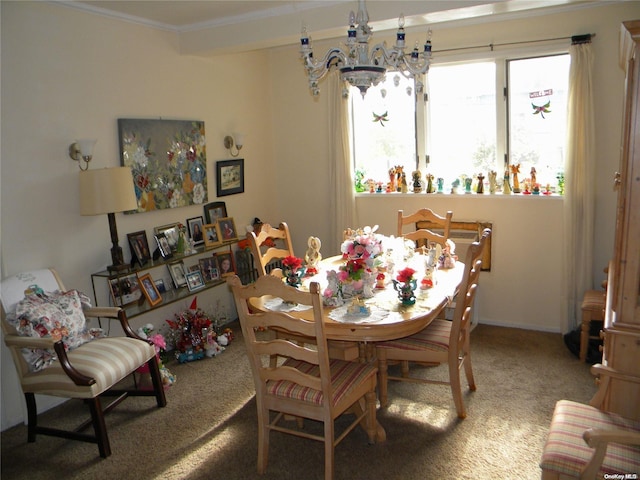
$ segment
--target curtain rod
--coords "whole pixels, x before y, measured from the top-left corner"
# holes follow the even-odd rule
[[[466,47],[462,47],[450,49],[436,50],[434,48],[434,53],[449,52],[483,48],[489,48],[491,52],[496,47],[518,45],[563,40],[571,40],[572,44],[588,43],[596,36],[596,33],[587,34],[563,37],[515,42],[498,43],[498,44],[491,43],[486,45],[479,45]]]

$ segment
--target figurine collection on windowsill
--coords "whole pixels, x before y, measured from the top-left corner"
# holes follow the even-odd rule
[[[549,183],[543,185],[538,182],[535,166],[531,168],[529,177],[520,181],[520,164],[511,164],[505,171],[501,183],[498,179],[497,172],[493,170],[489,171],[486,177],[482,172],[471,176],[462,175],[452,181],[449,189],[445,185],[445,179],[441,177],[436,178],[428,172],[422,179],[422,173],[418,170],[411,172],[411,181],[407,183],[407,175],[402,166],[395,166],[389,170],[389,177],[387,182],[371,179],[365,180],[365,172],[361,170],[356,170],[355,187],[356,193],[362,193],[379,194],[383,193],[446,194],[471,194],[480,195],[487,194],[492,195],[496,194],[507,195],[515,194],[528,195],[564,195],[565,180],[563,172],[556,175],[556,186]]]

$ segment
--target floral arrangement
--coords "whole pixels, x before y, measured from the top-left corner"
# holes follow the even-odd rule
[[[417,271],[410,267],[406,267],[398,272],[396,279],[399,282],[405,284],[410,284],[412,281],[415,282],[415,280],[413,276],[416,272]]]
[[[396,277],[393,281],[394,287],[398,293],[398,297],[404,305],[413,305],[416,300],[414,292],[417,286],[417,282],[414,275],[417,271],[410,267],[406,267],[399,271]]]
[[[307,270],[303,267],[303,263],[302,259],[294,256],[286,256],[282,261],[283,269],[282,269],[284,277],[287,283],[292,286],[296,286],[300,285],[302,278]]]
[[[233,331],[227,327],[222,334],[218,334],[218,326],[221,320],[227,320],[218,300],[217,305],[217,312],[213,321],[206,312],[197,307],[197,296],[192,301],[190,308],[175,314],[175,320],[165,320],[171,332],[176,357],[180,363],[201,359],[205,356],[210,357],[215,356],[224,351],[225,347],[233,338]]]
[[[164,336],[159,333],[152,333],[155,327],[149,323],[138,329],[137,333],[141,338],[149,340],[153,343],[155,350],[159,369],[163,385],[167,387],[171,386],[176,380],[176,376],[170,372],[164,364],[162,360],[161,354],[166,351],[167,346]],[[137,372],[142,374],[149,373],[149,369],[146,364],[136,369]]]
[[[344,283],[350,281],[358,282],[362,281],[364,272],[367,271],[372,272],[367,266],[364,259],[360,258],[353,259],[347,260],[346,264],[339,268],[338,279]]]
[[[377,225],[372,228],[366,227],[354,231],[350,230],[346,231],[349,238],[342,243],[341,247],[341,251],[345,259],[362,259],[369,268],[373,268],[380,262],[376,260],[384,253],[383,240],[383,236],[375,233],[378,227]]]

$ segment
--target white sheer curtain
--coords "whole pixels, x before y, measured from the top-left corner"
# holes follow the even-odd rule
[[[329,100],[329,126],[328,130],[329,134],[328,144],[330,145],[330,178],[332,189],[329,193],[330,202],[329,209],[332,221],[330,230],[331,238],[324,251],[337,255],[342,239],[342,232],[349,227],[355,228],[356,212],[353,172],[351,164],[348,128],[348,97],[343,95],[343,82],[335,71],[327,77],[328,85],[327,92]]]
[[[585,290],[593,288],[593,258],[595,198],[595,150],[594,139],[595,135],[593,89],[593,58],[591,42],[570,45],[571,62],[569,80],[567,151],[565,166],[564,236],[565,254],[565,276],[567,292],[567,313],[566,322],[562,327],[564,332],[572,330],[576,327],[580,313],[580,304]]]

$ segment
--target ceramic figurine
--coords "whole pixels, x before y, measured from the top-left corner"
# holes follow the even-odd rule
[[[401,194],[402,193],[408,193],[408,187],[406,179],[406,175],[403,171],[401,174],[400,187]]]
[[[307,272],[311,274],[317,273],[317,267],[318,263],[322,260],[322,256],[320,252],[321,245],[321,241],[318,237],[310,236],[308,239],[308,248],[305,254],[305,261],[307,265]]]
[[[421,176],[421,172],[418,170],[416,170],[412,172],[413,185],[413,192],[416,193],[420,193],[422,190]]]
[[[477,176],[478,182],[476,192],[478,194],[483,194],[484,192],[484,175],[481,173],[480,172]]]
[[[443,194],[444,179],[445,178],[439,177],[437,180],[437,193]]]
[[[509,175],[508,170],[505,170],[504,178],[503,183],[503,194],[505,195],[509,195],[512,193],[510,184],[509,179]]]
[[[496,176],[497,178],[497,172],[493,170],[489,170],[489,193],[493,195],[496,191],[497,185]]]
[[[512,189],[514,193],[520,193],[520,187],[519,182],[518,175],[520,172],[520,164],[513,164],[510,166],[512,177],[513,175],[513,189]]]

